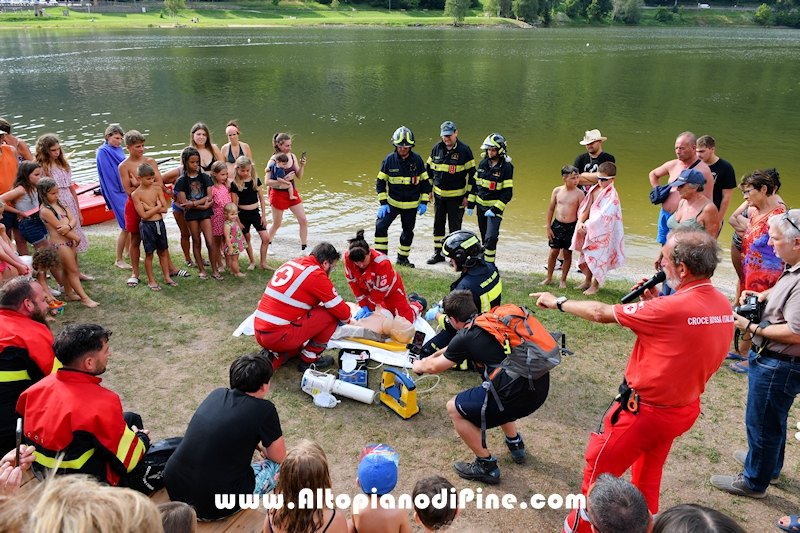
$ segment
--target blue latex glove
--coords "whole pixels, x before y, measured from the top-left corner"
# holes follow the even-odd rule
[[[386,205],[381,205],[378,211],[377,218],[382,218],[387,215],[390,211],[390,207],[387,203]]]
[[[363,318],[365,318],[371,315],[372,313],[368,306],[362,306],[359,311],[358,311],[354,317],[355,320],[359,320]]]
[[[468,216],[472,216],[474,212],[474,210],[473,208],[469,208],[465,210]]]
[[[438,305],[434,305],[427,311],[425,315],[425,319],[429,321],[437,319],[436,318],[436,314],[440,312],[441,312],[441,310]]]
[[[427,204],[419,204],[418,209],[418,213],[419,215],[423,215],[426,213],[427,209]]]
[[[495,217],[496,215],[491,210],[487,210],[485,213],[485,216],[488,217]]]

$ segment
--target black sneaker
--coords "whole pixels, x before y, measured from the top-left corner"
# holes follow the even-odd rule
[[[431,265],[443,262],[447,261],[446,260],[446,258],[439,252],[435,252],[434,255],[429,258],[426,262],[427,264]]]
[[[455,462],[454,467],[455,471],[461,478],[473,481],[478,481],[492,485],[500,483],[500,471],[497,465],[496,459],[485,459],[477,458],[474,462],[470,463],[462,462]]]
[[[421,306],[421,310],[420,314],[426,313],[427,307],[427,301],[416,293],[412,292],[408,294],[408,300],[411,302],[417,302]]]
[[[410,262],[407,256],[401,256],[399,254],[396,263],[396,265],[400,266],[404,266],[410,268],[415,268],[414,264]]]
[[[318,357],[316,361],[309,363],[307,363],[301,360],[297,365],[298,371],[303,372],[308,369],[313,365],[316,370],[324,369],[330,367],[334,364],[334,358],[329,355]]]
[[[518,441],[515,442],[511,441],[506,436],[505,441],[507,446],[511,453],[513,459],[515,463],[520,464],[524,464],[526,460],[525,446],[523,441],[521,435],[518,434]]]

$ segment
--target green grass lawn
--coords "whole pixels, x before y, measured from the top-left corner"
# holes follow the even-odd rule
[[[253,337],[232,338],[232,330],[255,309],[271,273],[257,270],[240,279],[226,275],[224,281],[200,281],[195,269],[191,278],[176,278],[181,286],[152,293],[143,278],[140,287],[130,290],[124,283],[130,272],[114,268],[113,238],[92,236],[90,250],[80,257],[82,270],[98,278],[85,284],[86,292],[101,305],[93,310],[72,303],[53,326],[54,332],[72,322],[95,322],[112,329],[112,356],[103,384],[121,395],[125,409],[139,412],[156,439],[182,434],[196,408],[212,389],[227,385],[228,366],[239,354],[259,350]],[[569,348],[575,352],[551,372],[550,397],[541,409],[518,423],[530,457],[525,465],[513,464],[498,429],[487,433],[489,448],[499,459],[503,482],[498,487],[484,488],[484,494],[513,494],[526,500],[536,493],[565,495],[580,492],[586,444],[616,392],[635,337],[620,326],[594,324],[557,311],[537,310],[535,315],[550,331],[565,331]],[[470,459],[470,452],[457,436],[445,409],[445,402],[460,391],[481,383],[478,374],[446,371],[436,389],[418,396],[421,413],[409,420],[402,420],[381,404],[367,405],[344,398],[341,404],[331,410],[315,407],[311,397],[300,390],[300,375],[292,361],[276,372],[268,398],[276,404],[289,447],[306,437],[321,443],[330,460],[335,492],[357,493],[355,482],[359,452],[368,442],[387,442],[400,452],[400,479],[395,494],[409,493],[417,479],[435,473],[446,476],[458,489],[476,486],[462,481],[452,472],[452,462]],[[728,513],[754,532],[768,531],[778,516],[800,509],[799,444],[792,438],[787,440],[786,465],[780,481],[765,501],[731,497],[708,484],[710,474],[734,474],[739,467],[731,456],[732,450],[745,448],[744,413],[748,378],[722,368],[711,380],[703,397],[703,413],[691,431],[676,441],[666,466],[662,488],[662,510],[682,502],[700,502]],[[566,510],[481,510],[466,508],[459,519],[476,531],[556,531],[566,515]],[[400,269],[407,291],[416,291],[433,303],[445,295],[456,274],[442,270]],[[537,290],[543,275],[503,273],[503,301],[534,305],[527,293]],[[610,281],[598,296],[602,302],[618,302],[630,283]],[[338,291],[347,299],[353,300],[340,266],[332,277]],[[370,388],[379,389],[381,368],[370,370]],[[554,289],[554,293],[583,299],[577,291]],[[799,416],[796,408],[789,416],[792,427]],[[426,379],[419,388],[428,389],[434,380]],[[173,258],[180,258],[177,245],[173,243]],[[681,368],[675,367],[675,379],[680,379]]]

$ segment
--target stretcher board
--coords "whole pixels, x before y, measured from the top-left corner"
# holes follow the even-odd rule
[[[374,360],[381,363],[402,368],[410,368],[411,364],[408,358],[408,350],[400,352],[379,347],[380,343],[376,343],[372,341],[368,343],[351,340],[338,339],[328,341],[328,348],[367,349],[370,353],[370,359]],[[254,324],[255,312],[245,319],[233,333],[234,338],[243,335],[254,336]],[[414,324],[415,330],[425,332],[425,342],[427,342],[436,334],[430,325],[423,317],[418,317]]]

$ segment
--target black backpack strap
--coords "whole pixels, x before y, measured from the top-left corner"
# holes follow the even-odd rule
[[[481,410],[481,444],[484,449],[487,449],[486,440],[486,418],[485,414],[488,404],[490,392],[491,393],[501,412],[504,411],[504,408],[498,394],[496,389],[493,384],[492,380],[497,373],[501,370],[501,367],[497,367],[490,376],[488,373],[488,367],[484,372],[484,381],[481,386],[486,390],[486,395]]]

